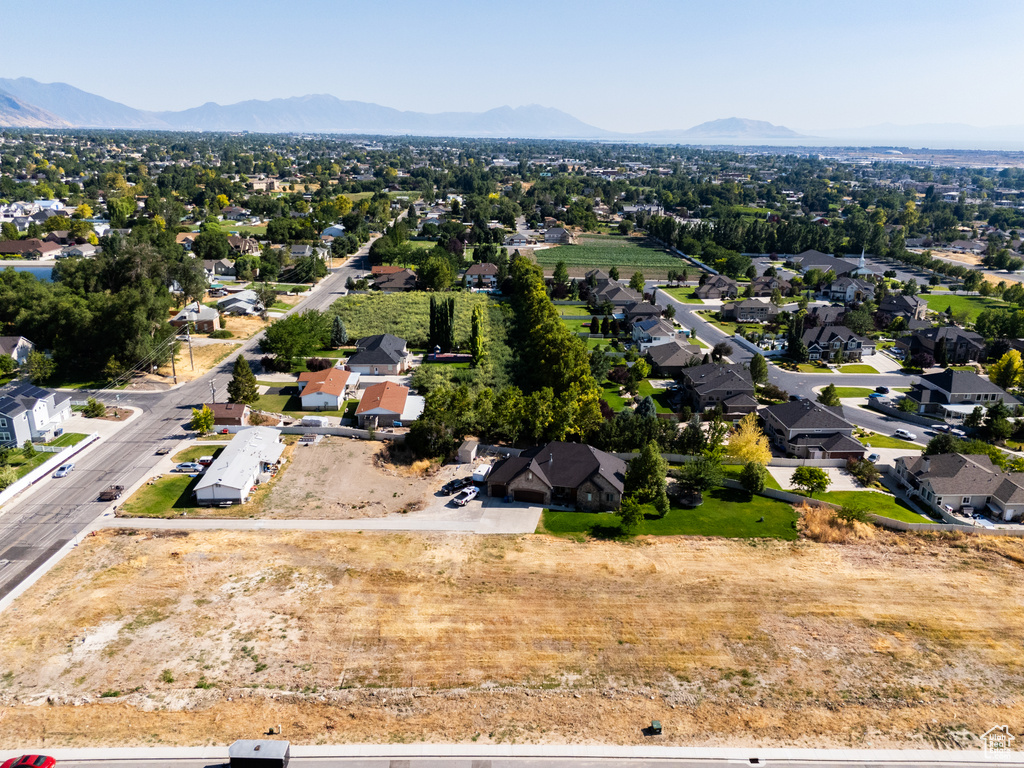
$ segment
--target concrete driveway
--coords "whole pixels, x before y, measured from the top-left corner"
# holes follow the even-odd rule
[[[828,488],[829,491],[852,491],[865,490],[863,486],[848,472],[844,469],[824,466],[823,471],[829,476],[831,483]],[[767,468],[770,474],[784,490],[792,490],[790,479],[796,467],[779,467],[769,466]]]

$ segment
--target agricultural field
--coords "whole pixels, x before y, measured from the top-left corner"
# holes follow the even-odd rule
[[[988,309],[1005,309],[1011,306],[999,299],[977,295],[951,295],[947,293],[938,295],[930,294],[922,294],[921,298],[925,299],[929,309],[940,313],[945,312],[947,308],[952,308],[954,315],[964,312],[968,314],[968,322],[974,322],[982,311]]]
[[[666,277],[668,269],[680,269],[692,265],[668,253],[663,246],[643,238],[612,235],[582,235],[576,245],[563,245],[533,251],[536,262],[548,272],[560,261],[564,261],[571,276],[582,277],[589,269],[599,268],[607,271],[612,265],[619,269],[621,279],[626,280],[637,270],[643,271],[647,278]]]
[[[331,311],[341,316],[350,337],[356,339],[376,334],[390,333],[406,340],[410,347],[423,348],[428,341],[430,294],[421,292],[406,293],[384,294],[379,293],[349,296],[338,299],[332,306]],[[471,313],[474,306],[480,304],[489,307],[484,319],[500,317],[501,308],[484,294],[464,293],[451,293],[456,302],[455,321],[455,337],[457,343],[467,343],[471,333]]]
[[[0,748],[225,744],[239,738],[261,738],[270,724],[283,723],[291,743],[463,743],[650,744],[641,729],[656,718],[665,726],[661,745],[976,749],[976,735],[999,722],[1018,732],[1024,720],[1023,616],[1014,597],[1024,591],[1024,542],[1007,537],[898,535],[868,527],[860,538],[832,544],[757,537],[740,540],[643,536],[630,543],[579,539],[581,534],[492,536],[256,531],[161,532],[106,529],[89,536],[0,616],[0,664],[5,706]],[[662,527],[791,534],[792,511],[774,517],[731,503],[733,518],[707,522],[714,509],[670,513]],[[552,517],[546,524],[571,529],[571,520]],[[590,515],[610,525],[615,515]]]

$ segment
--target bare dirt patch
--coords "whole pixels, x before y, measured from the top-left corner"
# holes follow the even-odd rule
[[[211,344],[193,344],[191,358],[187,343],[182,345],[175,359],[176,372],[179,383],[183,381],[191,381],[204,375],[241,345],[237,343],[213,343]],[[157,370],[158,374],[166,378],[172,376],[172,367],[169,362]]]
[[[379,460],[383,445],[379,442],[330,437],[315,445],[299,445],[293,454],[288,472],[269,493],[263,505],[263,517],[294,519],[349,519],[379,517],[402,510],[413,511],[422,507],[427,496],[435,491],[437,482],[416,469]]]
[[[105,531],[88,539],[0,617],[0,704],[5,718],[0,747],[76,744],[204,744],[260,735],[271,723],[284,722],[284,736],[298,743],[430,741],[644,743],[640,729],[653,718],[662,720],[667,744],[851,747],[963,746],[993,723],[1024,727],[1020,650],[1024,637],[1024,543],[1001,539],[880,535],[872,542],[843,545],[679,539],[581,543],[548,537],[240,532],[166,535]]]
[[[262,331],[269,325],[269,321],[265,321],[259,315],[252,315],[250,316],[226,316],[225,323],[225,329],[231,331],[235,337],[243,339],[248,339]]]

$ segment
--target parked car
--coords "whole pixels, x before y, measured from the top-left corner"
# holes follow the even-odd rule
[[[886,394],[890,394],[890,388],[886,386],[879,386],[875,388],[875,393]]]
[[[450,495],[461,490],[472,483],[472,479],[468,477],[454,479],[445,484],[440,491],[445,495]]]
[[[123,493],[124,489],[124,486],[118,485],[112,485],[98,495],[98,501],[113,501],[119,499]]]
[[[201,456],[196,462],[205,468],[206,467],[213,463],[213,456]]]
[[[868,397],[870,399],[881,400],[887,399],[885,395],[877,392],[872,392]]]
[[[202,465],[197,462],[185,462],[177,465],[176,464],[175,471],[185,473],[202,472],[204,468]]]
[[[867,458],[868,462],[875,463],[880,460],[880,455],[876,453],[871,453]]]
[[[52,757],[41,755],[24,755],[17,758],[10,758],[2,764],[2,768],[53,768],[57,761]]]
[[[896,429],[893,434],[894,437],[899,438],[904,440],[913,441],[917,439],[917,435],[908,431],[904,429]]]
[[[479,489],[475,486],[470,486],[459,492],[452,500],[456,506],[464,506],[478,495]]]
[[[75,466],[73,462],[69,462],[60,466],[54,473],[53,477],[58,478],[65,477],[73,471]]]

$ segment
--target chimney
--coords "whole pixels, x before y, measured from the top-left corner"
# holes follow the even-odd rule
[[[923,473],[928,473],[930,470],[930,461],[929,457],[925,456],[922,459],[922,463],[921,467]]]

